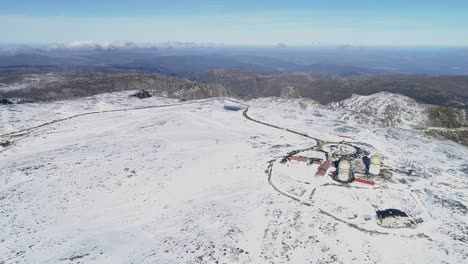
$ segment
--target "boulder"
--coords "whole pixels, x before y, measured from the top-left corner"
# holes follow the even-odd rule
[[[0,137],[0,146],[2,147],[6,147],[10,145],[12,143],[6,138],[4,138]]]
[[[13,104],[13,102],[5,98],[0,98],[0,104],[6,104],[4,105],[9,104]]]

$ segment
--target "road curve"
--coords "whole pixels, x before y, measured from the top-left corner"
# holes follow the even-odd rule
[[[281,127],[276,125],[271,124],[261,121],[254,119],[247,114],[250,107],[251,106],[247,106],[243,112],[243,116],[247,119],[249,120],[257,123],[260,124],[274,128],[285,131],[301,136],[311,139],[315,140],[317,143],[319,145],[324,142],[323,140],[310,136],[304,133],[299,132],[286,128]]]
[[[139,110],[146,109],[167,107],[211,101],[218,100],[220,98],[210,98],[210,99],[195,101],[162,105],[157,105],[140,107],[123,109],[110,110],[89,112],[75,115],[60,119],[58,119],[35,126],[2,135],[0,137],[19,135],[23,135],[35,129],[56,123],[57,123],[82,116],[105,113],[116,112],[134,111]],[[224,99],[226,100],[247,106],[246,107],[243,112],[243,117],[250,121],[263,125],[284,131],[315,140],[318,145],[322,145],[325,141],[300,132],[278,126],[254,119],[248,115],[249,105],[230,99]],[[274,185],[271,179],[273,168],[273,163],[279,159],[273,159],[268,162],[268,167],[266,171],[268,175],[268,182],[277,192],[285,196],[302,203],[303,204],[309,206],[313,205],[300,199],[282,191]],[[371,234],[388,235],[388,233],[365,229],[341,219],[319,208],[319,213],[323,214],[347,225],[352,228],[356,229],[363,232]],[[8,149],[9,148],[4,148],[0,153]]]

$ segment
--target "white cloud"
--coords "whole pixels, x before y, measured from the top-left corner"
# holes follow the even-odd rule
[[[75,41],[64,43],[58,43],[50,44],[47,48],[52,50],[57,49],[61,50],[65,49],[82,50],[107,50],[122,49],[134,47],[136,46],[134,42],[126,41],[102,41],[85,40],[81,41]]]

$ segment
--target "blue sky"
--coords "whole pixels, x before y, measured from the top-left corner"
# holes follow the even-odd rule
[[[387,1],[383,0],[363,1],[356,0],[302,1],[251,0],[223,1],[201,1],[181,0],[163,1],[138,0],[134,1],[114,0],[95,1],[88,0],[74,1],[60,0],[0,0],[0,43],[25,43],[66,42],[83,40],[152,42],[181,41],[253,45],[273,45],[280,42],[292,45],[326,44],[331,45],[349,44],[356,45],[388,45],[468,46],[468,1],[454,0],[441,1],[399,0]]]

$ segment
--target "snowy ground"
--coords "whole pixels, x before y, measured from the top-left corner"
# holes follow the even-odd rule
[[[462,263],[467,257],[468,227],[467,223],[468,149],[455,143],[428,138],[418,131],[356,124],[352,119],[343,120],[343,113],[308,102],[268,99],[250,101],[249,116],[330,141],[344,140],[340,135],[350,136],[350,141],[368,144],[371,151],[382,153],[387,165],[400,169],[413,169],[416,173],[412,176],[397,175],[393,179],[401,190],[415,190],[422,204],[414,205],[414,201],[383,190],[369,193],[364,190],[352,193],[336,185],[322,190],[321,203],[337,206],[336,201],[358,193],[362,206],[342,206],[341,214],[372,215],[372,204],[365,201],[382,201],[382,197],[391,197],[396,205],[430,213],[421,215],[423,228],[417,230],[422,236],[370,233],[357,229],[320,212],[321,207],[304,205],[280,194],[269,185],[265,171],[270,160],[281,157],[290,151],[307,147],[316,143],[303,137],[249,121],[239,112],[223,110],[224,100],[214,99],[167,107],[103,113],[81,116],[35,129],[28,134],[13,139],[13,145],[0,151],[0,263],[304,263]],[[127,97],[125,92],[76,100],[44,104],[11,105],[0,108],[0,135],[80,113],[178,103],[170,99],[152,98],[141,100]]]

